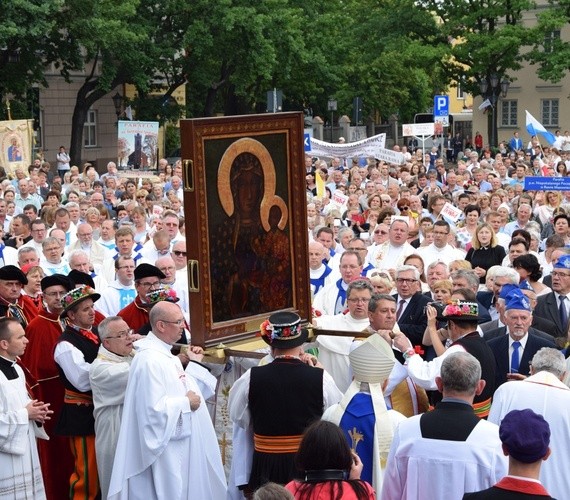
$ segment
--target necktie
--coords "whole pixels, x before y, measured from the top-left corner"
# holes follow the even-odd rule
[[[10,304],[8,308],[9,312],[10,312],[10,316],[18,320],[24,329],[25,328],[26,328],[28,323],[22,311],[18,306],[14,304]]]
[[[406,301],[405,299],[400,299],[399,304],[399,306],[397,312],[397,321],[399,320],[404,308]]]
[[[513,350],[511,360],[511,368],[510,372],[513,373],[518,373],[520,364],[519,349],[520,346],[521,348],[521,343],[518,341],[516,341],[512,343]]]
[[[567,297],[562,295],[559,296],[560,300],[560,304],[559,311],[562,328],[562,331],[565,332],[567,331],[567,323],[568,319],[565,301]]]

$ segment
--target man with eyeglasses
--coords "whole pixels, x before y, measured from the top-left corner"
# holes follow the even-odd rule
[[[152,305],[147,296],[151,292],[161,288],[161,280],[165,279],[165,275],[155,266],[144,263],[137,266],[134,272],[134,279],[136,295],[135,300],[130,304],[119,311],[116,315],[123,318],[132,329],[138,333],[141,328],[149,323],[149,311]]]
[[[46,225],[44,221],[40,219],[36,219],[31,222],[31,234],[32,238],[20,248],[31,248],[35,249],[38,254],[42,254],[42,244],[44,240],[47,236],[47,232]]]
[[[179,359],[171,353],[171,346],[178,340],[184,319],[179,306],[168,302],[160,302],[150,311],[150,322],[152,330],[145,339],[139,341],[138,351],[131,365],[125,395],[123,412],[109,490],[108,500],[146,496],[150,498],[179,499],[185,498],[208,499],[222,499],[226,497],[226,482],[217,439],[203,396],[194,377],[184,371]],[[202,354],[189,353],[190,358],[199,362],[202,358]]]
[[[450,245],[448,241],[450,230],[450,224],[442,220],[437,220],[433,226],[433,234],[434,242],[421,250],[421,257],[423,258],[425,267],[429,266],[433,262],[438,261],[447,262],[451,262],[454,260],[463,260],[465,257],[465,252]]]
[[[69,263],[62,256],[64,249],[61,243],[57,238],[51,236],[46,238],[42,244],[43,257],[41,261],[41,265],[46,275],[61,274],[67,275],[71,269],[70,270]]]
[[[371,253],[369,260],[377,269],[388,270],[392,276],[396,268],[404,263],[405,258],[414,253],[415,249],[407,242],[409,231],[409,227],[407,222],[403,220],[394,220],[390,225],[388,241],[377,247]]]
[[[424,332],[427,326],[427,318],[424,310],[430,299],[421,293],[420,279],[419,272],[414,266],[402,265],[395,270],[397,294],[393,295],[397,302],[396,320],[401,332],[405,334],[411,342],[413,346],[421,345]]]
[[[101,493],[101,498],[107,498],[113,463],[120,425],[124,399],[131,363],[134,357],[133,342],[133,332],[122,318],[115,316],[109,316],[98,325],[98,330],[101,341],[97,357],[91,366],[89,377],[93,394],[95,425],[95,446]]]
[[[64,402],[64,385],[59,376],[58,367],[53,357],[46,353],[52,353],[65,327],[65,321],[60,319],[60,315],[63,310],[61,298],[74,287],[66,276],[59,274],[55,274],[42,279],[41,286],[43,297],[43,306],[37,316],[31,320],[26,329],[26,333],[29,343],[24,354],[21,359],[24,365],[31,373],[38,382],[39,390],[42,400],[50,404],[50,408],[54,413],[51,419],[44,423],[44,427],[50,438],[46,441],[42,440],[38,441],[38,446],[47,498],[67,498],[69,493],[68,481],[73,469],[73,459],[67,438],[54,433],[55,426],[59,419]]]
[[[569,325],[568,321],[570,310],[570,255],[564,254],[559,257],[551,273],[552,281],[552,292],[538,297],[534,314],[549,320],[555,323],[556,327],[555,331],[551,333],[565,343],[567,339],[567,334]]]
[[[161,281],[161,285],[168,289],[174,290],[179,301],[177,303],[183,312],[187,324],[190,324],[190,311],[188,299],[188,286],[187,282],[179,283],[177,279],[176,267],[173,258],[168,255],[156,260],[155,265],[166,277]]]
[[[318,335],[316,342],[319,348],[319,360],[327,372],[331,374],[338,388],[343,392],[347,390],[351,381],[348,356],[352,348],[352,344],[355,338],[354,336],[348,336],[348,332],[361,332],[369,326],[368,305],[373,293],[373,288],[368,279],[357,279],[348,285],[347,294],[347,312],[333,315],[324,315],[315,317],[314,322],[318,328],[334,330],[347,332],[347,337],[342,337],[327,335]]]
[[[97,302],[95,308],[105,316],[115,316],[121,310],[132,304],[137,295],[134,282],[135,264],[133,258],[120,256],[114,263],[117,278],[106,287],[100,291],[102,297]]]
[[[172,250],[170,255],[174,261],[176,268],[176,281],[183,289],[185,294],[188,294],[188,270],[187,266],[188,260],[187,256],[186,243],[186,239],[180,239],[173,244]]]

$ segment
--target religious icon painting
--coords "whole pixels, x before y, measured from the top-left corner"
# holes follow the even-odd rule
[[[310,291],[308,286],[306,206],[302,112],[184,120],[181,124],[184,189],[191,317],[193,343],[214,344],[222,340],[246,338],[259,331],[259,324],[273,312],[283,310],[295,310],[308,321],[310,312]]]

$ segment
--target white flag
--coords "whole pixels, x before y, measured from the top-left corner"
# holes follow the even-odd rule
[[[133,118],[132,113],[132,109],[130,105],[125,109],[125,115],[128,120],[132,121]]]
[[[487,99],[481,103],[478,108],[478,110],[482,110],[492,105],[491,101],[488,99]]]

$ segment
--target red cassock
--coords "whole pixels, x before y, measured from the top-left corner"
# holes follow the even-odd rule
[[[46,494],[48,500],[57,500],[69,498],[69,478],[73,470],[74,461],[67,436],[57,436],[54,431],[55,426],[58,421],[64,399],[64,390],[53,355],[56,343],[63,329],[58,316],[43,309],[28,325],[26,329],[26,334],[29,341],[22,359],[23,363],[38,381],[39,385],[39,399],[51,404],[50,409],[55,412],[44,425],[50,440],[37,440],[40,459]]]
[[[17,303],[23,311],[25,317],[29,324],[33,319],[37,317],[39,311],[38,308],[34,302],[30,297],[21,294],[17,302]]]
[[[149,313],[147,308],[143,307],[142,303],[138,295],[137,296],[134,301],[120,311],[119,310],[118,316],[122,317],[129,326],[131,328],[137,333],[141,327],[149,323]]]

